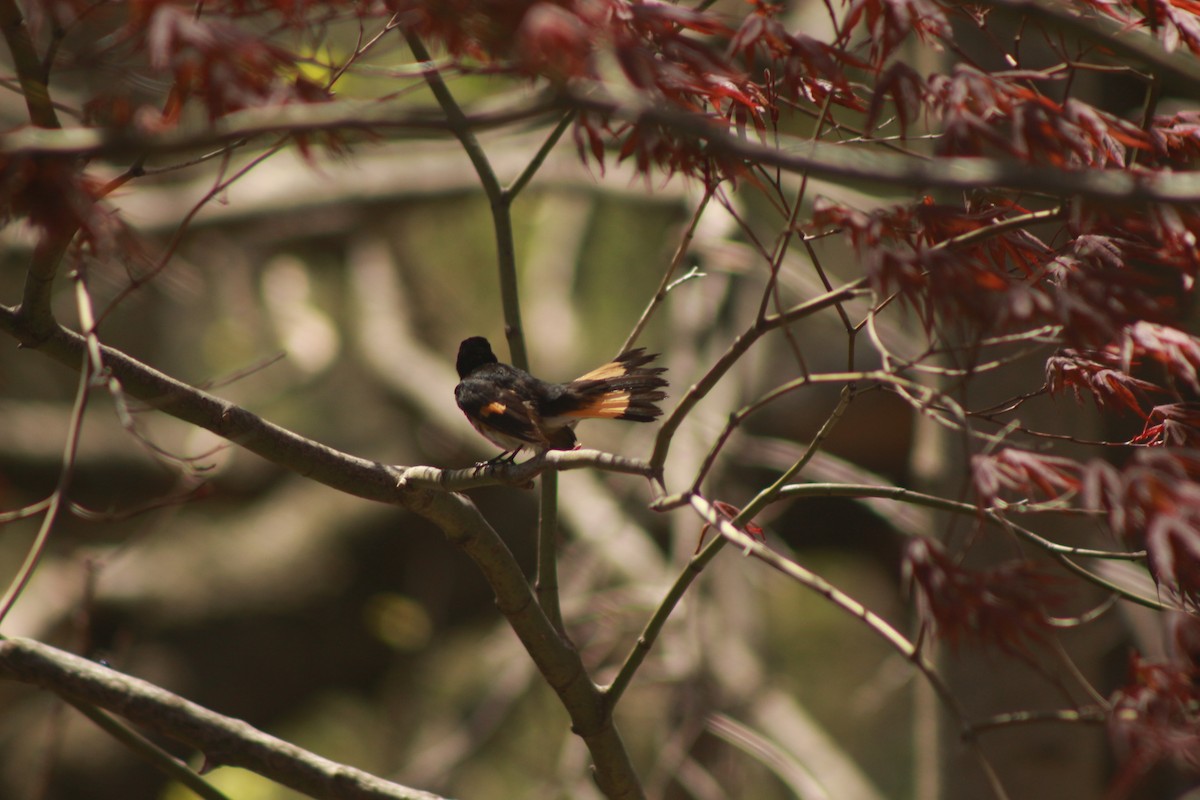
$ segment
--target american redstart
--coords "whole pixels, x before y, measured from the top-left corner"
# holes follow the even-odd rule
[[[543,381],[520,369],[498,361],[488,341],[482,337],[471,337],[461,342],[456,363],[460,381],[455,390],[456,401],[473,426],[487,439],[502,448],[503,452],[486,463],[512,462],[523,447],[539,451],[575,449],[578,445],[573,429],[581,419],[598,418],[651,422],[663,413],[656,403],[665,398],[666,380],[660,376],[665,367],[647,367],[657,356],[639,348],[626,351],[610,362],[570,382],[560,384]]]

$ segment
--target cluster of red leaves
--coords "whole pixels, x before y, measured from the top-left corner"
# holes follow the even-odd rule
[[[1076,401],[1082,403],[1084,393],[1091,396],[1097,407],[1104,409],[1130,410],[1142,417],[1146,418],[1147,393],[1162,391],[1156,384],[1129,375],[1130,366],[1114,347],[1103,350],[1085,351],[1065,349],[1046,360],[1046,388],[1053,397],[1070,389]]]
[[[1167,51],[1174,51],[1181,44],[1194,53],[1200,54],[1200,4],[1192,0],[1086,0],[1093,8],[1119,21],[1130,28],[1149,27]]]
[[[767,76],[763,89],[770,101],[770,108],[776,111],[778,98],[792,100],[803,99],[815,104],[824,103],[827,98],[838,105],[858,110],[863,108],[843,70],[847,67],[861,68],[867,66],[846,51],[803,34],[787,32],[776,13],[783,7],[754,0],[754,11],[746,16],[728,44],[728,53],[741,59],[748,73],[761,72]]]
[[[1027,162],[1038,162],[1069,169],[1105,167],[1131,169],[1130,151],[1138,152],[1140,167],[1183,167],[1200,152],[1200,114],[1190,111],[1155,116],[1147,129],[1072,97],[1060,103],[1038,90],[1034,83],[1021,77],[989,73],[961,63],[948,74],[936,74],[924,79],[903,61],[894,61],[880,71],[871,94],[867,128],[871,130],[887,100],[892,99],[902,135],[921,110],[940,120],[943,133],[938,143],[939,152],[946,155],[1006,155]]]
[[[1049,312],[1040,321],[1063,326],[1064,338],[1078,347],[1102,346],[1115,340],[1127,326],[1145,319],[1163,322],[1177,316],[1182,287],[1177,274],[1157,268],[1162,262],[1139,244],[1121,237],[1086,233],[1071,240],[1047,266],[1047,279],[1042,286],[1049,299]]]
[[[929,197],[913,205],[889,207],[865,213],[820,197],[814,204],[813,226],[815,230],[840,229],[854,247],[873,286],[884,296],[896,293],[919,313],[928,329],[937,317],[970,322],[983,330],[1005,329],[1017,323],[1042,320],[1053,316],[1054,302],[1049,292],[1045,267],[1054,253],[1031,233],[1020,229],[1006,231],[994,236],[982,236],[961,245],[955,239],[993,226],[1021,209],[999,203],[981,202],[959,207],[934,203]]]
[[[1022,657],[1029,656],[1029,646],[1047,641],[1053,626],[1049,613],[1062,605],[1061,581],[1028,560],[1012,560],[984,569],[972,569],[962,566],[935,541],[925,537],[915,537],[910,542],[904,558],[903,569],[906,582],[914,592],[918,611],[928,631],[954,647],[964,644],[994,647],[1007,654]]]
[[[1189,773],[1200,773],[1200,672],[1194,660],[1177,659],[1169,663],[1150,662],[1135,654],[1131,661],[1129,682],[1112,695],[1108,728],[1113,747],[1124,763],[1110,788],[1110,797],[1125,797],[1146,772],[1158,765],[1169,765]]]
[[[25,218],[50,240],[60,241],[79,232],[83,239],[97,247],[107,247],[122,231],[119,220],[95,203],[102,186],[83,175],[73,159],[0,155],[0,222],[7,222],[14,218]]]
[[[1145,421],[1144,430],[1131,440],[1131,444],[1158,446],[1167,445],[1192,447],[1200,444],[1200,406],[1188,401],[1151,405],[1150,394],[1177,394],[1181,387],[1195,396],[1200,394],[1200,339],[1175,328],[1143,321],[1126,327],[1116,343],[1101,349],[1085,350],[1065,349],[1046,361],[1046,388],[1052,396],[1070,389],[1078,402],[1086,392],[1101,409],[1132,410]],[[1151,365],[1163,376],[1156,382],[1131,375],[1136,368],[1148,377]]]
[[[1200,407],[1195,403],[1173,403],[1153,407],[1147,416],[1143,431],[1131,440],[1131,444],[1154,446],[1168,446],[1194,448],[1200,447]]]
[[[877,71],[894,55],[896,49],[908,39],[910,35],[915,35],[922,41],[936,46],[939,40],[953,37],[950,25],[942,6],[931,0],[849,0],[844,18],[839,29],[837,41],[844,46],[850,46],[856,32],[864,35],[862,46],[867,49],[870,66]]]
[[[1185,165],[1200,155],[1200,111],[1187,110],[1170,116],[1156,116],[1149,131],[1150,141],[1155,153],[1164,165],[1177,167]]]
[[[1105,166],[1126,166],[1127,147],[1147,149],[1146,135],[1135,126],[1078,100],[1057,103],[1024,82],[989,74],[966,65],[958,65],[951,74],[931,77],[928,87],[929,106],[942,118],[945,132],[940,144],[942,153],[953,155],[975,155],[1001,153],[1027,161],[1039,161],[1060,167]]]
[[[971,461],[973,483],[982,501],[992,504],[1007,491],[1022,499],[1030,497],[1036,489],[1045,499],[1054,500],[1081,489],[1083,484],[1083,468],[1079,463],[1068,458],[1011,448],[1002,448],[995,453],[975,455]]]
[[[1146,549],[1151,573],[1160,586],[1177,595],[1193,608],[1200,602],[1200,451],[1145,447],[1137,452],[1129,463],[1119,468],[1107,462],[1097,460],[1089,463],[1084,473],[1083,500],[1086,507],[1103,510],[1110,529],[1132,547]]]
[[[1008,448],[992,454],[975,456],[971,461],[973,482],[982,503],[993,504],[1004,495],[1017,499],[1067,499],[1076,494],[1082,507],[1103,512],[1112,533],[1133,548],[1147,551],[1147,565],[1157,583],[1193,607],[1200,603],[1200,451],[1171,448],[1145,448],[1138,450],[1128,464],[1120,467],[1099,459],[1083,464],[1068,458]],[[1191,419],[1186,421],[1189,432],[1180,436],[1189,442],[1196,439],[1192,422],[1199,414],[1191,408]],[[1155,409],[1164,422],[1170,419],[1173,407]]]
[[[636,3],[623,0],[525,0],[503,3],[465,0],[399,0],[395,4],[405,25],[418,34],[441,42],[454,58],[471,58],[560,84],[573,79],[612,80],[615,65],[627,86],[652,103],[683,112],[697,113],[706,121],[723,117],[730,121],[763,129],[766,94],[712,38],[735,36],[718,16],[662,3]],[[621,159],[632,158],[642,173],[656,166],[669,172],[682,171],[711,180],[738,170],[736,164],[714,162],[690,136],[646,120],[616,125],[604,113],[582,113],[576,119],[575,138],[581,157],[594,159],[603,169],[607,141],[617,140]],[[760,43],[745,36],[738,45],[744,52],[756,50]]]
[[[167,0],[140,0],[131,10],[128,31],[135,47],[146,54],[152,69],[170,73],[174,81],[159,124],[172,125],[177,121],[186,103],[194,98],[202,103],[210,121],[240,109],[296,102],[315,102],[328,99],[327,91],[306,78],[298,69],[296,54],[267,40],[264,36],[215,16],[197,16],[191,8],[184,8]],[[265,4],[233,3],[247,13],[251,7]]]
[[[968,199],[963,207],[936,204],[927,198],[918,203],[863,212],[821,198],[814,205],[814,230],[840,229],[857,252],[872,284],[883,296],[894,293],[919,312],[927,328],[933,327],[935,315],[954,324],[967,324],[984,333],[1001,332],[1019,325],[1061,325],[1070,344],[1090,350],[1116,341],[1128,327],[1144,320],[1164,324],[1180,314],[1182,297],[1200,269],[1200,251],[1195,244],[1200,233],[1200,216],[1165,207],[1124,215],[1096,210],[1081,212],[1062,230],[1073,237],[1055,251],[1027,230],[1001,228],[990,237],[986,231],[1024,210],[1011,205]]]
[[[654,91],[682,108],[698,109],[709,101],[730,100],[751,108],[757,106],[756,89],[706,38],[734,33],[716,15],[661,3],[637,3],[624,0],[516,0],[502,3],[477,0],[396,0],[394,4],[404,25],[420,35],[440,41],[454,58],[466,57],[553,79],[582,78],[599,79],[605,54],[612,56],[631,85],[640,91]]]
[[[1175,328],[1141,321],[1126,328],[1122,351],[1132,353],[1131,357],[1154,361],[1160,365],[1173,380],[1184,383],[1195,392],[1200,393],[1200,339]]]
[[[616,94],[631,90],[653,107],[698,115],[696,124],[717,123],[765,131],[768,118],[775,119],[781,101],[819,103],[829,100],[851,108],[862,109],[843,68],[863,64],[841,50],[804,35],[786,31],[777,18],[778,6],[757,1],[735,31],[721,16],[668,4],[622,0],[519,0],[502,4],[477,0],[395,0],[403,24],[418,34],[440,42],[454,58],[468,58],[560,85],[574,80],[616,82]],[[615,142],[621,159],[632,158],[642,173],[656,166],[668,172],[682,171],[708,180],[741,172],[741,166],[706,152],[695,136],[657,122],[614,123],[606,114],[595,111],[578,115],[574,134],[581,156],[603,166],[608,142]]]

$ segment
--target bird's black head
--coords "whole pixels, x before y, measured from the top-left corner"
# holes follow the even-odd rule
[[[490,345],[486,338],[477,336],[468,338],[462,341],[457,355],[456,366],[459,377],[464,378],[478,368],[487,364],[497,363],[498,359],[494,354]]]

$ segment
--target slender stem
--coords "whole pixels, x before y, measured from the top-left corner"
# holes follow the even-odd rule
[[[537,573],[535,588],[538,601],[547,617],[561,636],[566,636],[560,605],[557,566],[558,511],[557,504],[557,471],[547,471],[541,475],[537,551]]]
[[[864,291],[865,279],[859,279],[834,290],[797,305],[783,312],[759,319],[733,341],[726,351],[700,380],[689,389],[679,403],[666,418],[657,435],[650,463],[654,468],[661,469],[665,462],[673,436],[685,418],[699,402],[761,337],[772,330],[840,303]]]
[[[576,117],[576,112],[572,110],[564,115],[517,178],[503,193],[509,202],[513,200],[521,193],[544,163],[550,152],[559,141]]]
[[[779,554],[749,536],[702,497],[694,494],[689,501],[697,513],[723,537],[742,549],[745,554],[755,557],[800,584],[823,596],[835,606],[866,624],[867,628],[881,638],[920,671],[948,711],[957,721],[962,736],[977,758],[996,798],[1008,797],[993,767],[971,735],[964,710],[928,660],[913,643],[881,617],[852,597],[801,565]]]
[[[1101,706],[1087,706],[1079,709],[1049,710],[1034,711],[1030,710],[1004,713],[971,724],[968,728],[971,735],[993,729],[1048,722],[1069,723],[1106,724],[1109,720],[1109,716]]]
[[[657,307],[664,301],[668,293],[677,283],[671,280],[688,252],[700,219],[713,195],[714,187],[706,186],[706,190],[689,223],[671,261],[663,275],[657,290],[622,346],[622,352],[631,348],[640,336]]]
[[[198,775],[185,764],[132,729],[107,713],[89,704],[69,698],[63,699],[133,753],[205,800],[231,800],[228,796]]]
[[[0,602],[0,625],[27,585],[38,565],[63,504],[66,492],[72,478],[84,415],[93,375],[91,354],[84,351],[76,395],[72,411],[57,484],[50,497],[39,529],[23,563]]]
[[[491,206],[497,253],[501,299],[505,322],[505,333],[509,346],[511,363],[522,369],[529,369],[529,362],[523,334],[516,269],[515,245],[512,231],[511,210],[511,195],[504,191],[480,143],[474,133],[467,118],[437,69],[431,67],[424,72],[425,80],[446,117],[449,127],[461,144],[473,166]],[[405,38],[415,57],[425,64],[432,64],[432,57],[422,41],[416,34],[405,30]]]
[[[612,682],[603,690],[608,707],[612,709],[617,704],[658,637],[670,616],[693,582],[724,546],[725,539],[717,535],[703,550],[691,557],[651,616]]]
[[[606,699],[610,707],[615,706],[656,640],[668,619],[694,580],[721,550],[726,542],[725,537],[717,536],[702,550],[691,558],[656,609],[610,685],[605,691]],[[762,492],[735,517],[732,523],[739,526],[751,519],[783,489],[783,483],[792,477],[810,461],[842,415],[852,396],[851,387],[846,387],[838,404],[793,467],[771,486]]]
[[[12,57],[31,121],[35,125],[42,128],[59,128],[60,124],[51,99],[46,80],[46,69],[36,52],[32,38],[15,0],[0,0],[0,28]]]

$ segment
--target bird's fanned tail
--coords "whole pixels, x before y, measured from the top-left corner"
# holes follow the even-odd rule
[[[561,412],[562,416],[576,418],[597,418],[620,419],[642,422],[651,422],[663,413],[656,403],[666,398],[667,381],[659,376],[667,370],[663,367],[648,367],[658,354],[647,354],[643,347],[624,352],[612,361],[584,375],[567,385],[570,394],[574,399],[572,407]]]

